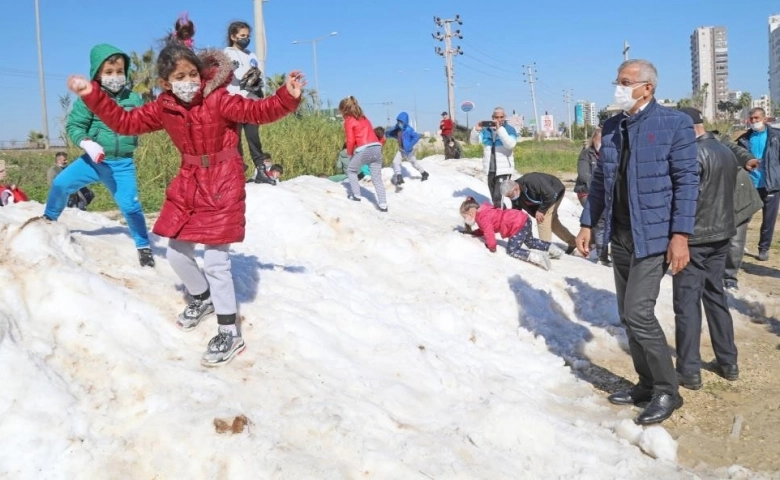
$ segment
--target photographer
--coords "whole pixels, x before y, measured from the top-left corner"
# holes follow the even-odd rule
[[[251,27],[245,22],[239,21],[230,24],[228,28],[228,45],[223,52],[232,60],[234,72],[232,82],[226,89],[232,94],[237,94],[250,99],[258,99],[263,97],[263,73],[259,70],[257,57],[247,49],[250,42]],[[254,182],[259,183],[275,184],[276,182],[267,176],[263,164],[263,151],[259,133],[259,127],[255,124],[240,124],[248,142],[251,159],[255,166],[255,173]],[[239,153],[243,156],[243,147],[239,132]]]
[[[512,126],[506,123],[506,116],[503,108],[498,107],[493,110],[492,121],[486,121],[480,122],[475,126],[470,135],[470,143],[475,144],[479,141],[483,146],[483,170],[487,175],[487,182],[493,204],[497,208],[502,207],[501,183],[510,179],[511,175],[515,173],[513,151],[517,141],[517,132]]]

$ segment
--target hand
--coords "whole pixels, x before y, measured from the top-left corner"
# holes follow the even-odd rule
[[[688,235],[686,234],[675,233],[673,234],[668,247],[666,256],[666,260],[670,265],[673,276],[684,269],[689,262]]]
[[[67,82],[68,87],[72,92],[81,97],[88,95],[92,92],[92,83],[86,77],[79,75],[70,75]]]
[[[293,71],[288,74],[285,82],[285,86],[288,92],[296,99],[301,97],[303,88],[308,84],[304,79],[304,75],[299,71]]]
[[[760,168],[760,161],[757,159],[751,159],[746,163],[745,168],[746,170],[751,171],[752,171],[757,168]]]
[[[537,212],[535,215],[536,221],[541,224],[542,223],[544,222],[545,218],[545,214],[537,211]]]
[[[487,247],[491,253],[496,253],[497,248],[493,247],[492,248],[486,245],[486,249]]]
[[[475,126],[474,128],[476,132],[480,132],[482,129],[482,127],[480,123],[478,122]]]
[[[95,142],[91,140],[82,140],[79,145],[89,156],[95,163],[100,163],[104,160],[105,156],[104,150],[102,146]]]
[[[577,250],[581,254],[586,258],[590,255],[590,251],[591,227],[582,227],[579,232],[575,239],[575,245]]]

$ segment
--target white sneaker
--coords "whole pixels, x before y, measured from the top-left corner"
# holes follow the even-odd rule
[[[548,251],[549,258],[554,259],[558,259],[562,257],[564,253],[565,253],[563,249],[554,244],[550,244]]]
[[[241,336],[233,336],[229,330],[220,327],[217,335],[211,339],[208,345],[207,350],[202,357],[201,363],[205,366],[219,366],[228,363],[238,354],[244,350],[245,344]]]
[[[183,312],[177,318],[176,323],[182,330],[189,331],[193,329],[207,316],[214,313],[214,308],[210,299],[202,300],[198,300],[196,299],[189,303]]]
[[[540,251],[536,250],[532,250],[529,254],[527,261],[540,267],[545,270],[549,271],[551,267],[549,255],[545,252]]]

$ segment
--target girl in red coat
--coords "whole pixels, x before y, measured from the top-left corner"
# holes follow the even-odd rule
[[[237,304],[228,252],[231,243],[243,241],[245,233],[245,199],[243,163],[238,148],[238,123],[270,123],[294,111],[300,102],[301,91],[306,83],[298,70],[290,73],[285,84],[273,96],[258,100],[248,100],[241,96],[229,95],[225,87],[231,80],[232,64],[223,52],[206,51],[198,55],[184,45],[171,43],[161,51],[157,60],[157,70],[163,91],[155,101],[129,111],[124,110],[108,97],[98,85],[78,75],[68,78],[69,88],[83,99],[84,103],[115,132],[125,135],[137,135],[164,129],[182,155],[180,170],[166,190],[166,198],[152,232],[170,239],[166,257],[193,299],[178,318],[176,323],[184,330],[194,329],[205,316],[215,312],[219,326],[218,333],[209,343],[201,362],[208,366],[226,363],[245,347],[237,322]],[[193,251],[198,243],[205,244],[203,273],[196,263]]]
[[[491,252],[495,252],[497,244],[495,237],[496,232],[500,233],[502,238],[508,238],[507,247],[507,254],[511,256],[539,266],[546,270],[550,269],[550,258],[560,258],[564,251],[549,242],[534,238],[532,231],[532,225],[526,212],[514,209],[506,210],[498,208],[487,202],[480,206],[473,197],[467,197],[460,207],[460,212],[467,226],[466,232],[476,236],[484,236],[486,245]],[[524,244],[528,249],[523,248]]]
[[[340,101],[339,110],[344,120],[347,155],[351,157],[346,171],[351,191],[347,198],[356,201],[361,201],[361,195],[358,174],[363,165],[368,165],[372,179],[372,184],[375,189],[379,211],[388,212],[386,194],[381,174],[382,164],[382,145],[371,124],[354,97],[350,96]]]

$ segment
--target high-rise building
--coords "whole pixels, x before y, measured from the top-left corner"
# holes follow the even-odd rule
[[[593,126],[598,126],[598,114],[595,103],[584,100],[579,100],[575,106],[575,123],[580,126],[586,125]]]
[[[702,95],[703,104],[702,113],[706,119],[713,120],[718,112],[717,108],[718,102],[728,101],[728,48],[726,27],[698,27],[690,37],[691,45],[692,79],[692,91],[694,96]]]
[[[780,15],[773,15],[768,18],[769,40],[769,98],[776,102],[780,98]],[[770,115],[775,112],[766,112]]]

